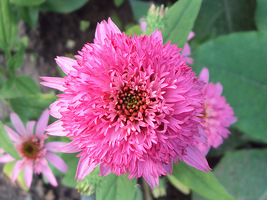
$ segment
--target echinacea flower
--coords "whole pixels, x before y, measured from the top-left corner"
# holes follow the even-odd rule
[[[199,76],[201,80],[205,82],[205,85],[203,89],[203,94],[205,98],[204,103],[204,110],[203,117],[204,121],[203,124],[204,130],[207,136],[207,146],[202,143],[199,144],[199,149],[206,155],[211,147],[216,148],[223,143],[223,138],[227,138],[230,133],[228,129],[231,125],[237,121],[237,118],[233,116],[234,114],[232,107],[227,103],[225,98],[222,94],[223,88],[221,84],[219,83],[214,84],[209,82],[209,72],[207,68],[203,68]]]
[[[29,121],[26,125],[26,130],[21,120],[17,114],[11,112],[10,118],[16,132],[8,126],[4,126],[8,134],[19,154],[22,159],[21,160],[17,160],[14,166],[12,176],[12,182],[14,182],[23,168],[24,170],[24,175],[26,186],[29,188],[32,182],[33,173],[38,174],[42,173],[48,180],[53,186],[57,186],[57,181],[50,168],[48,165],[48,161],[58,169],[63,172],[66,172],[68,168],[64,161],[58,156],[51,152],[58,152],[57,148],[61,146],[65,146],[67,144],[63,142],[51,142],[45,143],[45,140],[49,137],[43,132],[47,125],[49,117],[49,112],[47,108],[42,114],[40,118],[37,123],[34,121]],[[3,149],[0,149],[0,153],[4,154],[0,158],[0,163],[5,163],[15,161],[15,159],[8,154],[4,153]],[[37,125],[34,132],[35,123]]]
[[[50,106],[50,114],[60,120],[52,124],[46,129],[50,135],[66,136],[73,140],[64,148],[66,152],[79,152],[80,161],[77,168],[76,179],[81,180],[89,174],[96,166],[100,165],[100,174],[104,176],[112,172],[118,175],[127,174],[129,179],[143,177],[153,187],[158,184],[159,176],[172,172],[173,160],[176,164],[179,159],[198,169],[205,171],[210,169],[205,158],[195,145],[199,142],[205,142],[205,136],[201,130],[201,114],[203,110],[202,84],[186,64],[176,45],[163,44],[161,32],[156,30],[151,36],[127,36],[119,30],[115,24],[109,18],[108,23],[104,20],[97,26],[94,43],[87,43],[76,57],[77,60],[64,57],[57,57],[56,62],[66,74],[64,78],[43,77],[43,85],[60,90],[59,99]]]

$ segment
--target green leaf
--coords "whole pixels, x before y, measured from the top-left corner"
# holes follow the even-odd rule
[[[247,1],[244,4],[244,0],[203,0],[197,19],[196,19],[193,31],[195,32],[195,37],[192,43],[197,41],[200,43],[208,39],[216,37],[223,34],[227,34],[232,32],[252,30],[255,29],[254,17],[255,5],[254,1]]]
[[[30,95],[40,93],[40,89],[39,88],[35,82],[31,77],[25,76],[19,76],[15,78],[15,84],[18,90],[24,95]]]
[[[45,0],[10,0],[10,2],[15,4],[19,6],[36,6],[41,4],[45,2]]]
[[[244,199],[253,200],[267,200],[267,187],[266,189],[267,181],[267,175],[266,171],[267,167],[267,149],[260,149],[258,150],[242,150],[234,152],[228,153],[223,158],[215,168],[214,173],[216,176],[234,198],[238,200],[246,200]],[[198,200],[203,199],[198,197],[192,199]]]
[[[8,65],[8,70],[12,70],[16,69],[20,67],[24,59],[25,47],[21,44],[19,48],[18,52],[16,52],[16,54],[8,58],[7,67]]]
[[[233,199],[220,183],[211,171],[206,173],[202,171],[196,169],[190,166],[185,163],[180,161],[177,165],[174,165],[173,171],[172,175],[176,178],[184,185],[190,188],[194,191],[206,198],[212,200],[216,199],[217,200],[233,200]]]
[[[257,27],[260,31],[267,31],[267,1],[265,0],[257,0],[257,5],[256,14],[255,18]]]
[[[113,0],[116,7],[120,7],[123,3],[125,0]]]
[[[27,96],[25,96],[17,98],[13,98],[9,99],[9,103],[14,112],[18,114],[21,118],[28,119],[38,119],[43,111],[47,108],[48,108],[50,104],[54,102],[57,98],[58,97],[53,94],[52,93],[50,94],[39,94]]]
[[[141,1],[137,0],[129,0],[131,7],[133,13],[136,20],[137,21],[139,21],[139,19],[146,16],[149,9],[149,4],[146,2]]]
[[[12,11],[11,10],[8,0],[1,0],[0,3],[0,48],[1,48],[5,51],[6,55],[11,49],[15,39],[18,32],[18,30],[16,18]]]
[[[226,36],[221,36],[216,39],[199,46],[199,47],[194,55],[195,61],[194,65],[197,72],[205,65],[210,71],[210,78],[213,83],[220,81],[224,88],[224,94],[226,97],[227,101],[233,108],[238,119],[238,121],[235,125],[239,129],[253,138],[267,142],[267,136],[266,132],[267,126],[266,120],[267,116],[267,81],[266,77],[267,71],[266,65],[267,61],[267,44],[267,33],[248,32],[246,33],[237,33]]]
[[[13,158],[17,159],[21,159],[17,151],[9,137],[9,136],[4,127],[4,126],[0,120],[0,146],[6,153],[10,154]]]
[[[117,175],[112,173],[107,176],[103,177],[103,181],[101,185],[97,187],[96,192],[96,200],[126,200],[124,199],[131,200],[135,200],[135,193],[136,189],[135,187],[136,183],[136,179],[129,180],[126,175],[117,176]]]
[[[19,16],[32,28],[34,28],[38,20],[39,14],[39,7],[35,7],[33,6],[31,7],[19,7],[18,10],[19,8],[18,12],[19,10]]]
[[[8,78],[4,84],[3,82],[3,86],[1,90],[0,91],[0,98],[3,99],[15,98],[21,96],[21,94],[19,90],[15,87],[15,78]]]
[[[126,36],[127,35],[135,36],[134,35],[134,34],[139,35],[143,34],[142,33],[142,31],[140,25],[134,25],[130,27],[125,31]]]
[[[62,180],[62,184],[63,184],[68,187],[73,187],[74,189],[77,185],[77,180],[75,178],[77,168],[78,164],[79,158],[76,157],[76,154],[66,154],[68,153],[64,154],[61,157],[66,163],[68,167],[68,170],[64,176]]]
[[[199,11],[201,4],[201,0],[180,0],[172,6],[168,11],[167,15],[166,16],[166,25],[165,29],[162,30],[163,39],[166,44],[170,39],[172,44],[177,44],[179,48],[180,47],[184,47],[185,44],[188,36],[193,27],[194,23]]]
[[[45,3],[41,5],[40,10],[45,11],[50,11],[62,13],[67,13],[72,12],[80,8],[88,2],[89,0],[54,0],[46,0],[46,2]]]

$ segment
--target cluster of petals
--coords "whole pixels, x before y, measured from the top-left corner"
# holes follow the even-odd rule
[[[225,98],[222,94],[223,88],[221,84],[219,83],[214,84],[209,82],[209,72],[207,68],[203,68],[200,74],[200,78],[205,84],[203,91],[204,99],[205,97],[204,104],[204,113],[203,120],[204,118],[203,127],[208,139],[206,144],[200,143],[199,142],[198,146],[205,156],[211,147],[216,148],[223,143],[223,138],[227,138],[230,133],[228,129],[231,125],[237,121],[237,118],[233,116],[234,112],[231,106],[227,103]]]
[[[100,165],[100,174],[104,176],[110,173],[114,173],[118,175],[127,174],[129,179],[143,177],[153,187],[158,184],[159,176],[172,172],[173,162],[177,163],[179,159],[200,170],[210,170],[206,159],[196,146],[199,143],[207,141],[201,125],[203,109],[202,84],[180,54],[181,49],[169,43],[163,46],[161,31],[156,31],[150,36],[125,36],[109,18],[108,22],[103,21],[97,26],[94,43],[85,44],[83,48],[76,57],[77,60],[64,57],[57,57],[56,62],[66,74],[65,78],[43,77],[43,85],[62,91],[59,97],[50,107],[50,114],[59,119],[46,129],[49,135],[66,136],[73,140],[61,150],[67,152],[79,152],[80,161],[77,168],[76,179],[81,180],[89,174],[96,166]]]
[[[33,173],[38,174],[42,173],[48,180],[53,186],[57,186],[57,182],[55,177],[52,172],[48,164],[48,161],[53,165],[59,170],[63,172],[66,172],[68,168],[64,161],[58,156],[52,152],[58,152],[58,148],[67,144],[63,142],[51,142],[45,143],[45,141],[48,137],[44,131],[48,123],[49,117],[49,112],[47,108],[42,114],[38,121],[31,121],[27,122],[25,130],[23,123],[17,114],[11,112],[10,118],[13,125],[16,131],[5,125],[6,130],[21,158],[20,160],[16,160],[9,154],[5,153],[3,149],[0,149],[0,163],[6,163],[15,161],[12,176],[12,182],[14,182],[17,178],[22,169],[24,169],[24,179],[27,187],[30,188],[32,181]]]

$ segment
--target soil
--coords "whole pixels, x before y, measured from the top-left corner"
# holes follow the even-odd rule
[[[95,30],[97,23],[110,16],[115,13],[119,16],[123,28],[130,23],[135,23],[135,21],[128,1],[124,1],[123,5],[119,8],[115,7],[112,0],[97,0],[93,1],[90,1],[83,7],[75,12],[67,14],[63,14],[48,12],[40,13],[38,22],[35,28],[31,29],[23,23],[20,24],[20,35],[26,35],[29,39],[29,45],[27,48],[24,62],[19,72],[21,74],[33,77],[35,81],[39,84],[39,76],[59,76],[56,63],[53,59],[57,56],[63,56],[77,54],[77,51],[81,49],[85,43],[93,42]],[[68,188],[62,185],[59,178],[58,180],[59,186],[55,188],[50,185],[43,182],[40,176],[35,176],[31,187],[29,191],[24,191],[16,184],[12,184],[9,178],[6,177],[2,172],[3,165],[0,165],[0,200],[77,200],[81,197],[75,189]],[[162,200],[190,200],[190,195],[184,195],[167,183],[167,196],[159,198]],[[90,27],[85,31],[80,31],[80,20],[86,20],[90,21]],[[3,108],[0,117],[7,116],[8,111]],[[42,87],[42,92],[47,92],[49,89]],[[165,1],[155,1],[161,3]]]

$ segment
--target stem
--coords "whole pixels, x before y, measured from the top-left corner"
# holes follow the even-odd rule
[[[144,188],[145,198],[147,200],[153,200],[152,195],[151,197],[150,187],[146,181],[144,180],[146,179],[142,179],[143,184]]]

